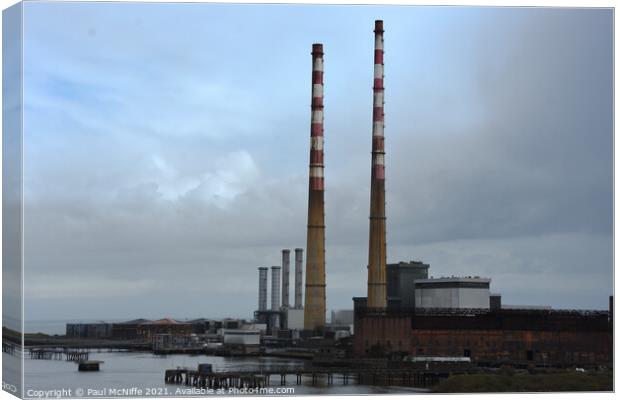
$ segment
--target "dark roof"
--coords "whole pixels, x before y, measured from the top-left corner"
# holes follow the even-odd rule
[[[141,325],[186,325],[189,323],[185,322],[180,322],[176,320],[169,318],[164,318],[158,320],[145,322]]]
[[[133,319],[135,320],[126,321],[117,323],[115,324],[123,325],[142,324],[148,322],[150,322],[150,320],[146,319]]]

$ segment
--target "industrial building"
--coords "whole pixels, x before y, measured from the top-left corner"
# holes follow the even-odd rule
[[[548,306],[518,306],[502,305],[501,295],[490,292],[491,279],[476,277],[447,277],[413,280],[406,274],[394,274],[392,298],[404,298],[402,294],[413,294],[415,307],[389,306],[385,308],[369,308],[366,297],[354,298],[354,334],[353,346],[354,354],[359,357],[396,357],[415,356],[468,357],[477,364],[496,365],[502,364],[547,366],[606,365],[612,363],[612,310],[553,310]],[[399,278],[408,279],[405,283],[399,282]],[[400,287],[408,292],[401,294]]]
[[[372,148],[371,189],[367,297],[354,298],[354,327],[353,352],[358,357],[389,357],[401,359],[406,356],[445,357],[467,357],[477,364],[498,365],[503,364],[553,366],[598,365],[611,365],[613,344],[613,301],[610,297],[610,309],[600,311],[535,309],[510,309],[502,304],[501,296],[490,293],[490,279],[475,277],[457,277],[428,279],[428,265],[411,266],[404,263],[386,265],[385,163],[384,140],[384,35],[383,22],[379,20],[375,22]]]
[[[183,335],[187,335],[193,333],[193,329],[192,324],[185,322],[181,322],[168,318],[146,322],[139,325],[137,329],[137,337],[140,339],[148,340],[150,341],[153,335],[160,334]]]
[[[609,311],[557,310],[516,310],[500,309],[496,310],[448,309],[418,309],[414,312],[387,309],[382,311],[366,307],[366,298],[355,298],[355,323],[354,353],[359,357],[378,356],[383,357],[411,355],[438,356],[466,356],[478,364],[499,365],[503,364],[553,366],[592,365],[610,365],[612,361],[612,324]]]
[[[304,330],[304,309],[285,309],[285,315],[284,319],[283,328],[293,330]]]
[[[113,323],[112,328],[112,338],[119,340],[138,340],[138,330],[141,325],[151,321],[147,319],[134,319],[136,320],[124,321],[126,322]]]
[[[204,347],[204,345],[196,334],[153,334],[151,338],[152,350],[155,352],[171,352],[175,350],[200,349]]]
[[[472,277],[447,277],[449,278],[427,279],[419,279],[414,281],[415,292],[415,308],[439,308],[462,309],[472,308],[479,309],[490,309],[490,279],[486,278]]]
[[[112,330],[113,324],[104,322],[97,323],[70,323],[66,324],[66,337],[87,338],[95,338],[99,339],[112,337]]]
[[[233,345],[256,346],[260,346],[260,330],[256,329],[222,329],[219,334],[222,336],[224,345]]]
[[[348,325],[352,325],[354,318],[354,313],[352,309],[347,309],[345,310],[332,310],[331,317],[331,325],[337,325],[341,326]]]
[[[415,308],[414,281],[418,279],[428,279],[429,264],[426,264],[420,261],[411,261],[409,262],[403,262],[387,264],[387,306],[391,308]]]
[[[294,291],[294,306],[290,305],[290,269],[289,265],[290,255],[290,249],[282,249],[282,266],[271,266],[271,307],[267,307],[269,267],[259,267],[258,302],[258,308],[254,313],[254,320],[265,325],[268,334],[274,334],[279,330],[303,330],[305,322],[304,308],[301,303],[302,299],[303,259],[303,249],[296,247],[295,252]]]

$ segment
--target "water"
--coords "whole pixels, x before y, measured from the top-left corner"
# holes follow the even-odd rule
[[[25,369],[25,397],[35,397],[38,393],[34,391],[66,390],[61,397],[67,397],[67,390],[71,390],[71,396],[75,396],[76,390],[80,389],[84,391],[83,397],[110,397],[111,389],[131,391],[131,397],[152,395],[156,397],[173,396],[188,397],[187,393],[178,392],[177,389],[191,389],[184,385],[164,384],[164,370],[179,367],[197,368],[198,363],[212,363],[216,371],[282,367],[291,368],[303,367],[307,361],[302,360],[268,357],[236,358],[199,355],[174,355],[160,356],[148,353],[106,352],[90,354],[90,359],[104,361],[99,372],[78,372],[76,363],[54,360],[30,360],[27,354],[24,361]],[[336,377],[333,385],[328,386],[322,381],[316,386],[311,386],[308,381],[305,385],[296,385],[295,375],[287,378],[287,388],[292,388],[295,394],[315,395],[320,394],[374,394],[397,393],[417,393],[423,390],[409,388],[368,386],[351,383],[343,386]],[[272,387],[278,387],[279,376],[272,378]],[[142,390],[141,394],[135,391]]]

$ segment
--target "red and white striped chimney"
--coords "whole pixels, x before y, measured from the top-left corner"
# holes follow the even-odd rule
[[[384,159],[384,71],[383,58],[384,52],[383,25],[383,21],[377,20],[375,24],[374,75],[373,96],[373,124],[372,161],[373,169],[372,173],[374,179],[385,180]]]
[[[304,329],[313,330],[325,326],[326,303],[325,298],[325,239],[324,206],[323,121],[323,44],[312,44],[312,88],[311,111],[311,130],[309,188],[306,263],[305,304],[304,311]]]
[[[373,97],[372,157],[369,242],[368,281],[368,294],[367,305],[372,308],[385,308],[387,304],[386,279],[386,225],[385,206],[384,123],[384,72],[383,57],[384,53],[383,26],[383,21],[377,19],[375,23],[374,74]]]
[[[323,49],[322,44],[313,44],[313,49],[312,54],[313,58],[312,81],[311,118],[311,139],[310,162],[310,190],[324,191],[323,160],[323,59]]]

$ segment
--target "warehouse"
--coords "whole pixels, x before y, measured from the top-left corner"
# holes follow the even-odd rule
[[[66,336],[69,337],[90,338],[94,338],[99,339],[112,337],[112,323],[99,322],[97,323],[70,323],[66,324]]]

